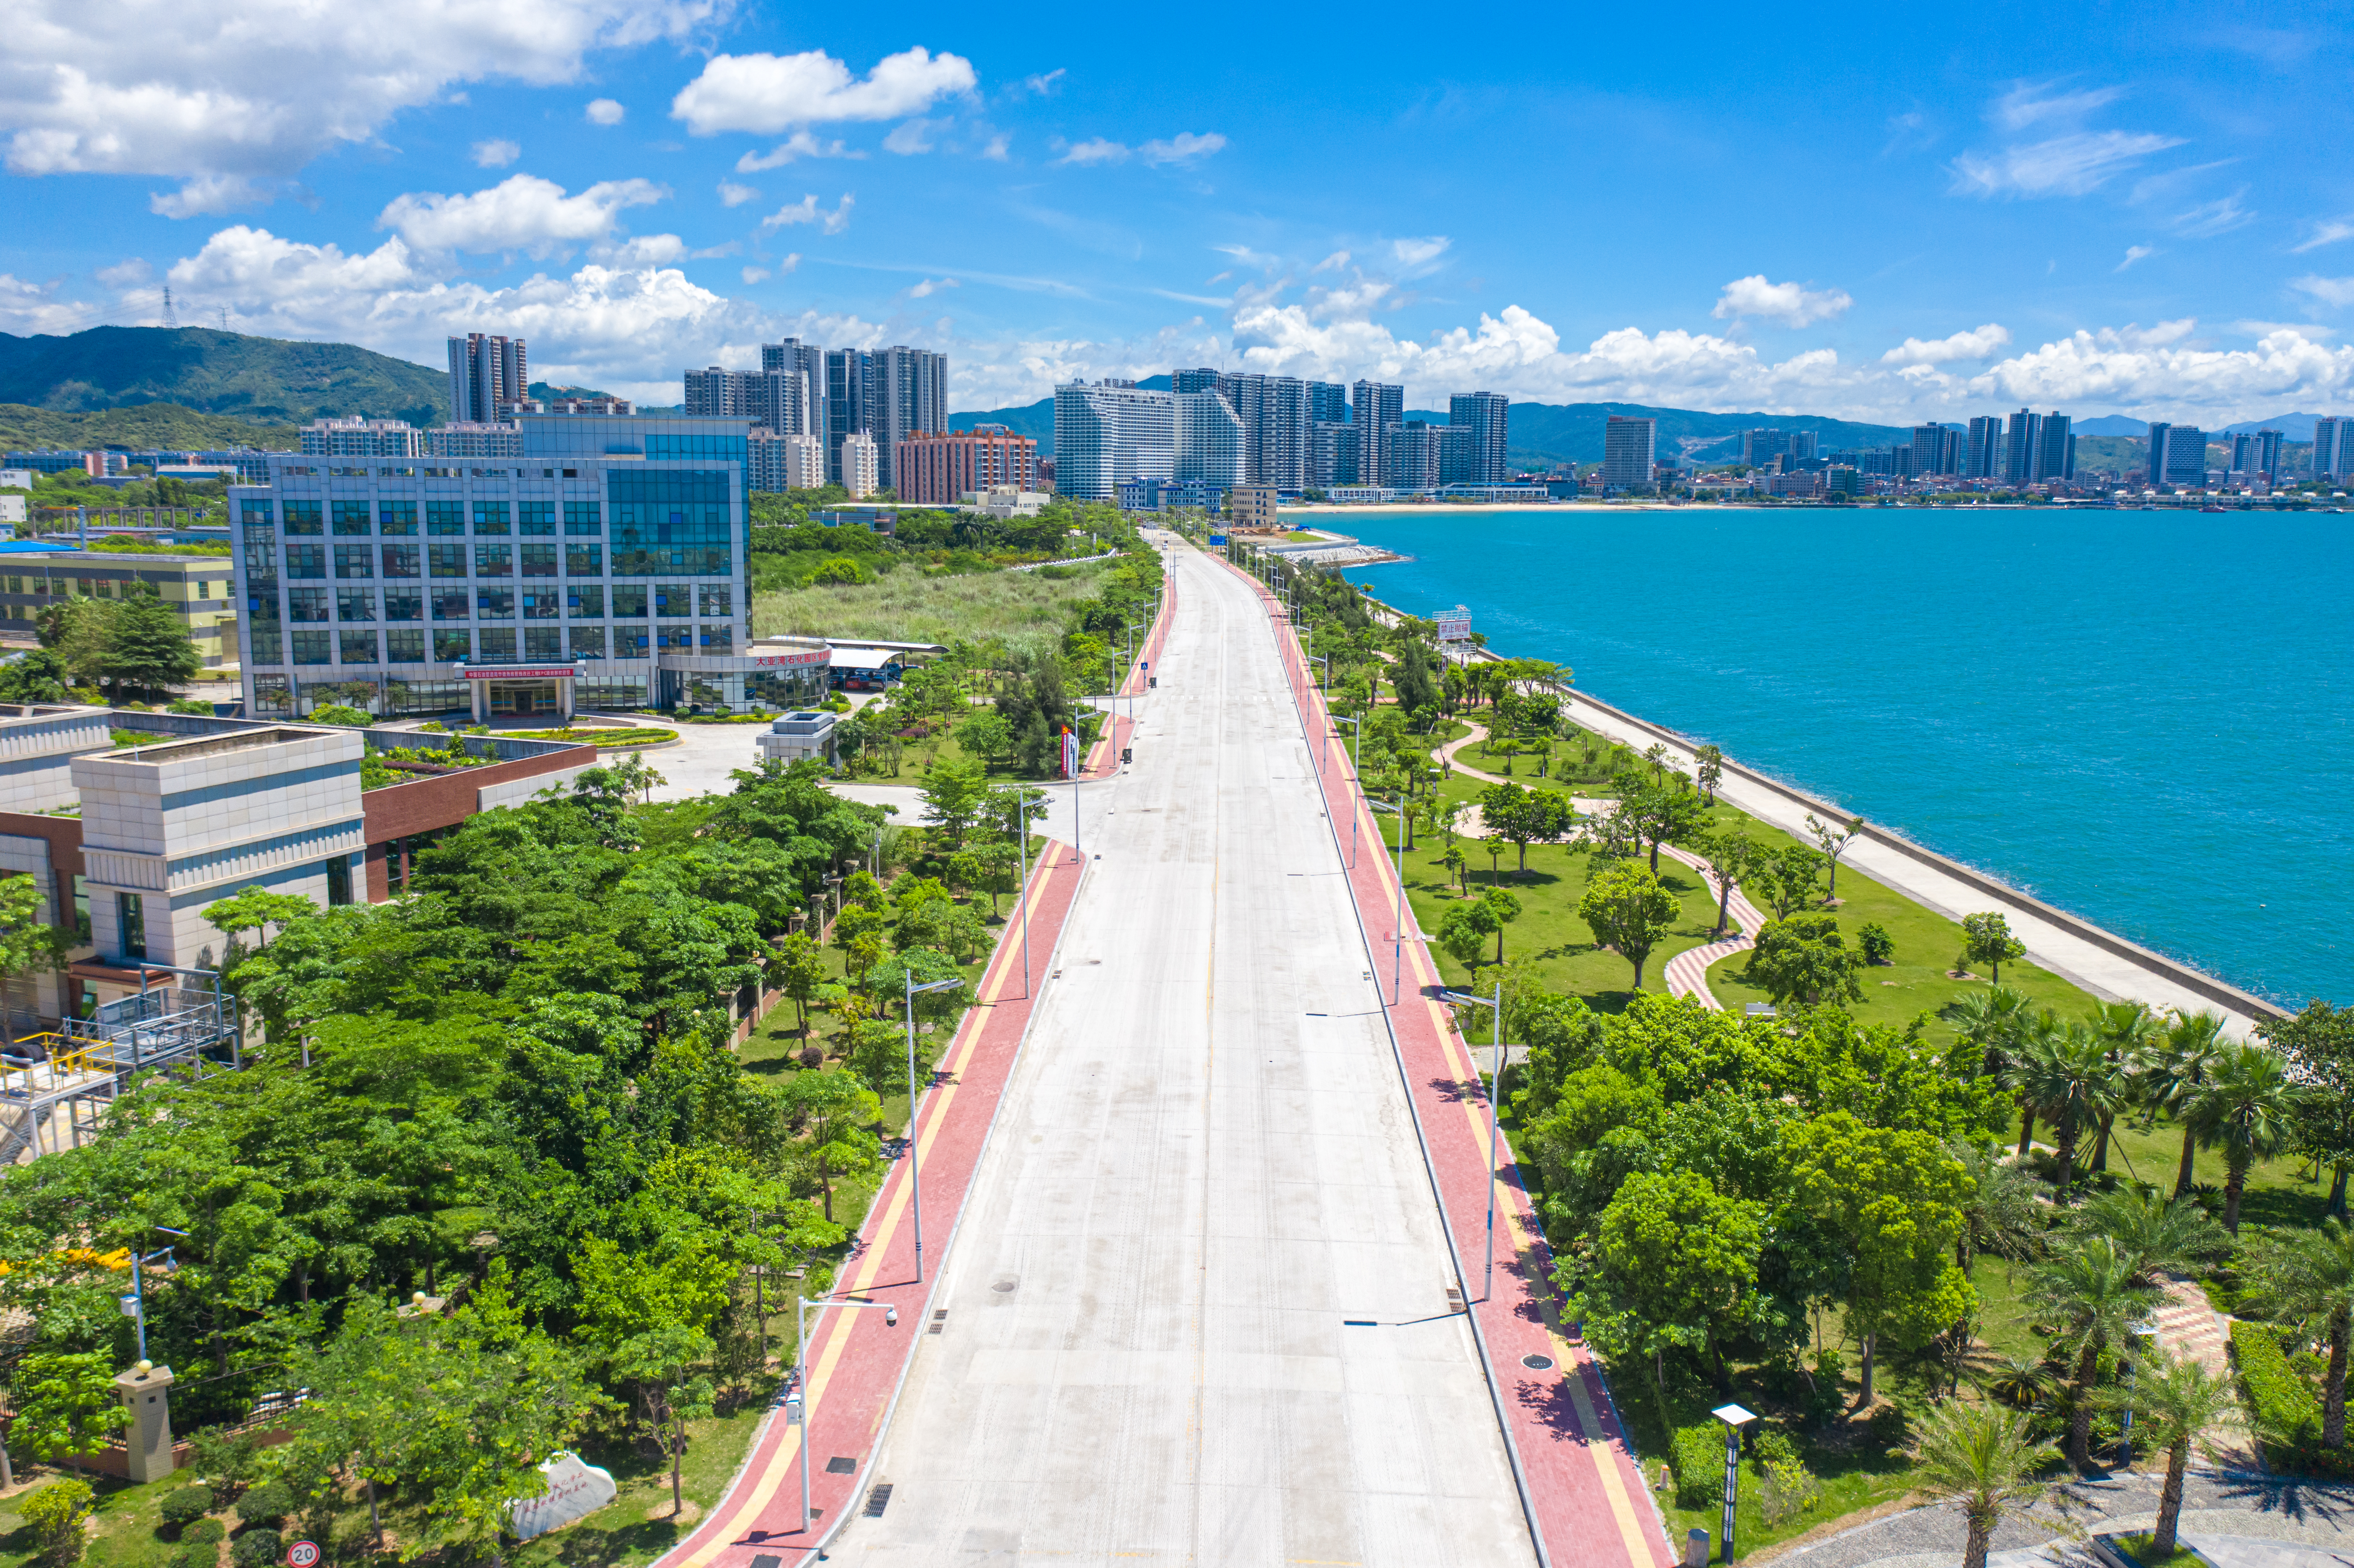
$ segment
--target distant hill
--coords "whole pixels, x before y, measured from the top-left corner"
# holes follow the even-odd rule
[[[2122,438],[2147,438],[2147,422],[2122,415],[2109,415],[2094,418],[2074,420],[2071,427],[2072,432],[2079,437]]]
[[[176,329],[103,326],[64,336],[0,336],[0,401],[64,413],[171,403],[185,410],[274,425],[299,424],[319,417],[369,416],[437,425],[448,418],[447,373],[349,344],[280,340],[196,327]]]
[[[9,450],[154,450],[158,449],[216,450],[246,446],[291,451],[299,446],[295,425],[268,424],[197,412],[169,403],[147,403],[137,407],[83,413],[61,412],[14,404],[0,404],[0,446]]]
[[[1755,427],[1817,431],[1823,449],[1901,444],[1910,440],[1909,429],[1864,424],[1814,416],[1781,416],[1758,413],[1723,414],[1621,404],[1576,404],[1562,406],[1515,402],[1508,412],[1508,452],[1513,464],[1532,466],[1601,461],[1607,418],[1614,414],[1659,418],[1659,450],[1697,461],[1724,461],[1738,459],[1740,433]],[[1051,397],[1025,406],[951,415],[950,429],[966,430],[980,423],[1003,424],[1016,434],[1036,439],[1042,457],[1053,455],[1053,401]],[[1409,411],[1406,418],[1446,423],[1444,411]],[[1170,379],[1165,375],[1139,382],[1140,387],[1166,389]]]

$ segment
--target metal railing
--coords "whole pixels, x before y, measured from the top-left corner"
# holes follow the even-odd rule
[[[90,1018],[63,1020],[59,1032],[68,1051],[81,1053],[90,1063],[121,1077],[138,1071],[193,1060],[211,1047],[227,1046],[234,1065],[238,1055],[239,1026],[236,1002],[220,992],[175,984],[151,990],[101,1005]]]

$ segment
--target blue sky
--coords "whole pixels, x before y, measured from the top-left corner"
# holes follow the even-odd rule
[[[943,349],[960,409],[1034,400],[1060,380],[1206,363],[1330,378],[1404,380],[1415,405],[1479,387],[1523,397],[1947,419],[2021,404],[2210,421],[2354,406],[2354,158],[2348,155],[2349,26],[2343,7],[2027,6],[1967,8],[1489,7],[1464,13],[1228,5],[854,8],[826,15],[726,0],[544,0],[329,8],[298,1],[20,0],[0,90],[9,223],[0,234],[0,331],[157,323],[167,282],[184,322],[359,344],[433,365],[451,330],[521,331],[541,376],[671,402],[686,365],[747,366],[776,336]]]

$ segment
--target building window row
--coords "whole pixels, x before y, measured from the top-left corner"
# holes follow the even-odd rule
[[[254,654],[256,664],[373,666],[381,663],[419,663],[432,662],[469,660],[646,658],[657,652],[732,655],[736,642],[733,627],[679,623],[645,627],[565,626],[396,628],[385,630],[296,630],[255,635]]]

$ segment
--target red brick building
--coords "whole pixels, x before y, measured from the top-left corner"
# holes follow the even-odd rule
[[[896,494],[903,504],[953,505],[961,494],[1007,484],[1027,492],[1040,488],[1036,440],[1014,435],[1002,425],[981,425],[967,432],[917,432],[895,447]]]

